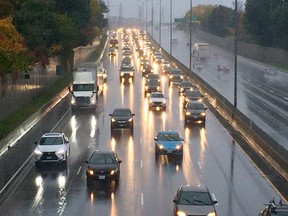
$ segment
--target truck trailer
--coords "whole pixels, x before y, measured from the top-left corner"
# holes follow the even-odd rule
[[[210,44],[208,43],[195,43],[194,45],[193,54],[195,61],[203,61],[208,60],[208,59],[210,55]]]

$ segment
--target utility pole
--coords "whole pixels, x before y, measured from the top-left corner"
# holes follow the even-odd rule
[[[152,0],[151,7],[151,11],[152,15],[151,13],[152,18],[151,23],[152,27],[151,30],[152,38],[153,36],[154,30],[153,32],[154,26],[154,12],[153,5],[154,7],[153,1],[154,0]]]
[[[161,18],[162,14],[161,15],[162,7],[162,0],[160,0],[160,11],[159,26],[159,44],[161,47],[161,28],[162,16]]]
[[[235,18],[235,30],[234,47],[234,111],[237,107],[237,53],[238,45],[237,47],[238,30],[238,7],[237,0],[235,0]],[[233,111],[232,117],[234,117],[234,113]]]
[[[173,29],[172,16],[172,0],[170,0],[170,54],[172,57],[172,33]]]
[[[191,26],[192,22],[192,0],[190,0],[190,11],[189,16],[190,16],[189,20],[188,24],[189,22],[189,27],[190,41],[189,45],[190,49],[189,54],[189,68],[191,73],[192,67],[192,24]]]

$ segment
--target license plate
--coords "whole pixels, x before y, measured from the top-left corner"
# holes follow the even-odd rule
[[[172,150],[167,150],[167,153],[172,153]]]
[[[105,176],[99,176],[99,179],[105,179]]]
[[[47,159],[52,159],[52,156],[48,156],[48,157],[45,158]]]

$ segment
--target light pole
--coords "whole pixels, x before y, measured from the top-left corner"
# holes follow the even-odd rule
[[[154,15],[153,4],[153,0],[152,0],[151,7],[151,14],[152,12],[151,17],[152,15],[151,22],[151,27],[152,25],[151,30],[152,38],[153,36],[154,31],[153,33],[154,26],[154,22],[153,24],[154,20]]]
[[[190,4],[189,23],[188,21],[189,25],[189,30],[190,40],[189,44],[190,48],[189,53],[189,67],[191,73],[192,67],[191,69],[192,65],[192,31],[191,27],[192,29],[191,23],[192,25],[192,0],[190,0]]]
[[[234,46],[234,111],[237,108],[237,43],[238,27],[238,15],[237,17],[238,11],[238,7],[237,0],[235,0],[235,9],[234,13],[235,19],[235,29]],[[232,113],[232,117],[234,117],[234,112]]]
[[[160,12],[159,25],[159,44],[161,47],[161,21],[162,23],[161,17],[162,13],[161,15],[162,8],[161,10],[162,4],[162,0],[160,0]]]
[[[172,19],[172,0],[170,0],[170,54],[172,57],[172,32],[173,28]]]

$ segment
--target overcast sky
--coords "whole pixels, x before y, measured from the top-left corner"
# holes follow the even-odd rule
[[[146,5],[148,10],[148,20],[151,20],[151,15],[152,1],[153,1],[153,6],[154,16],[155,22],[160,16],[160,12],[159,8],[160,4],[160,0],[109,0],[104,0],[109,7],[111,16],[119,16],[120,6],[122,4],[122,16],[128,18],[140,18],[140,7],[143,15],[144,12],[143,16],[146,20]],[[179,18],[183,17],[185,13],[189,10],[190,4],[190,0],[172,0],[173,8],[173,18]],[[192,0],[193,7],[194,7],[200,4],[206,5],[210,4],[215,5],[223,5],[232,8],[234,0]],[[170,0],[161,0],[162,8],[162,20],[169,20],[170,16]],[[244,0],[238,0],[238,2],[244,2]]]

